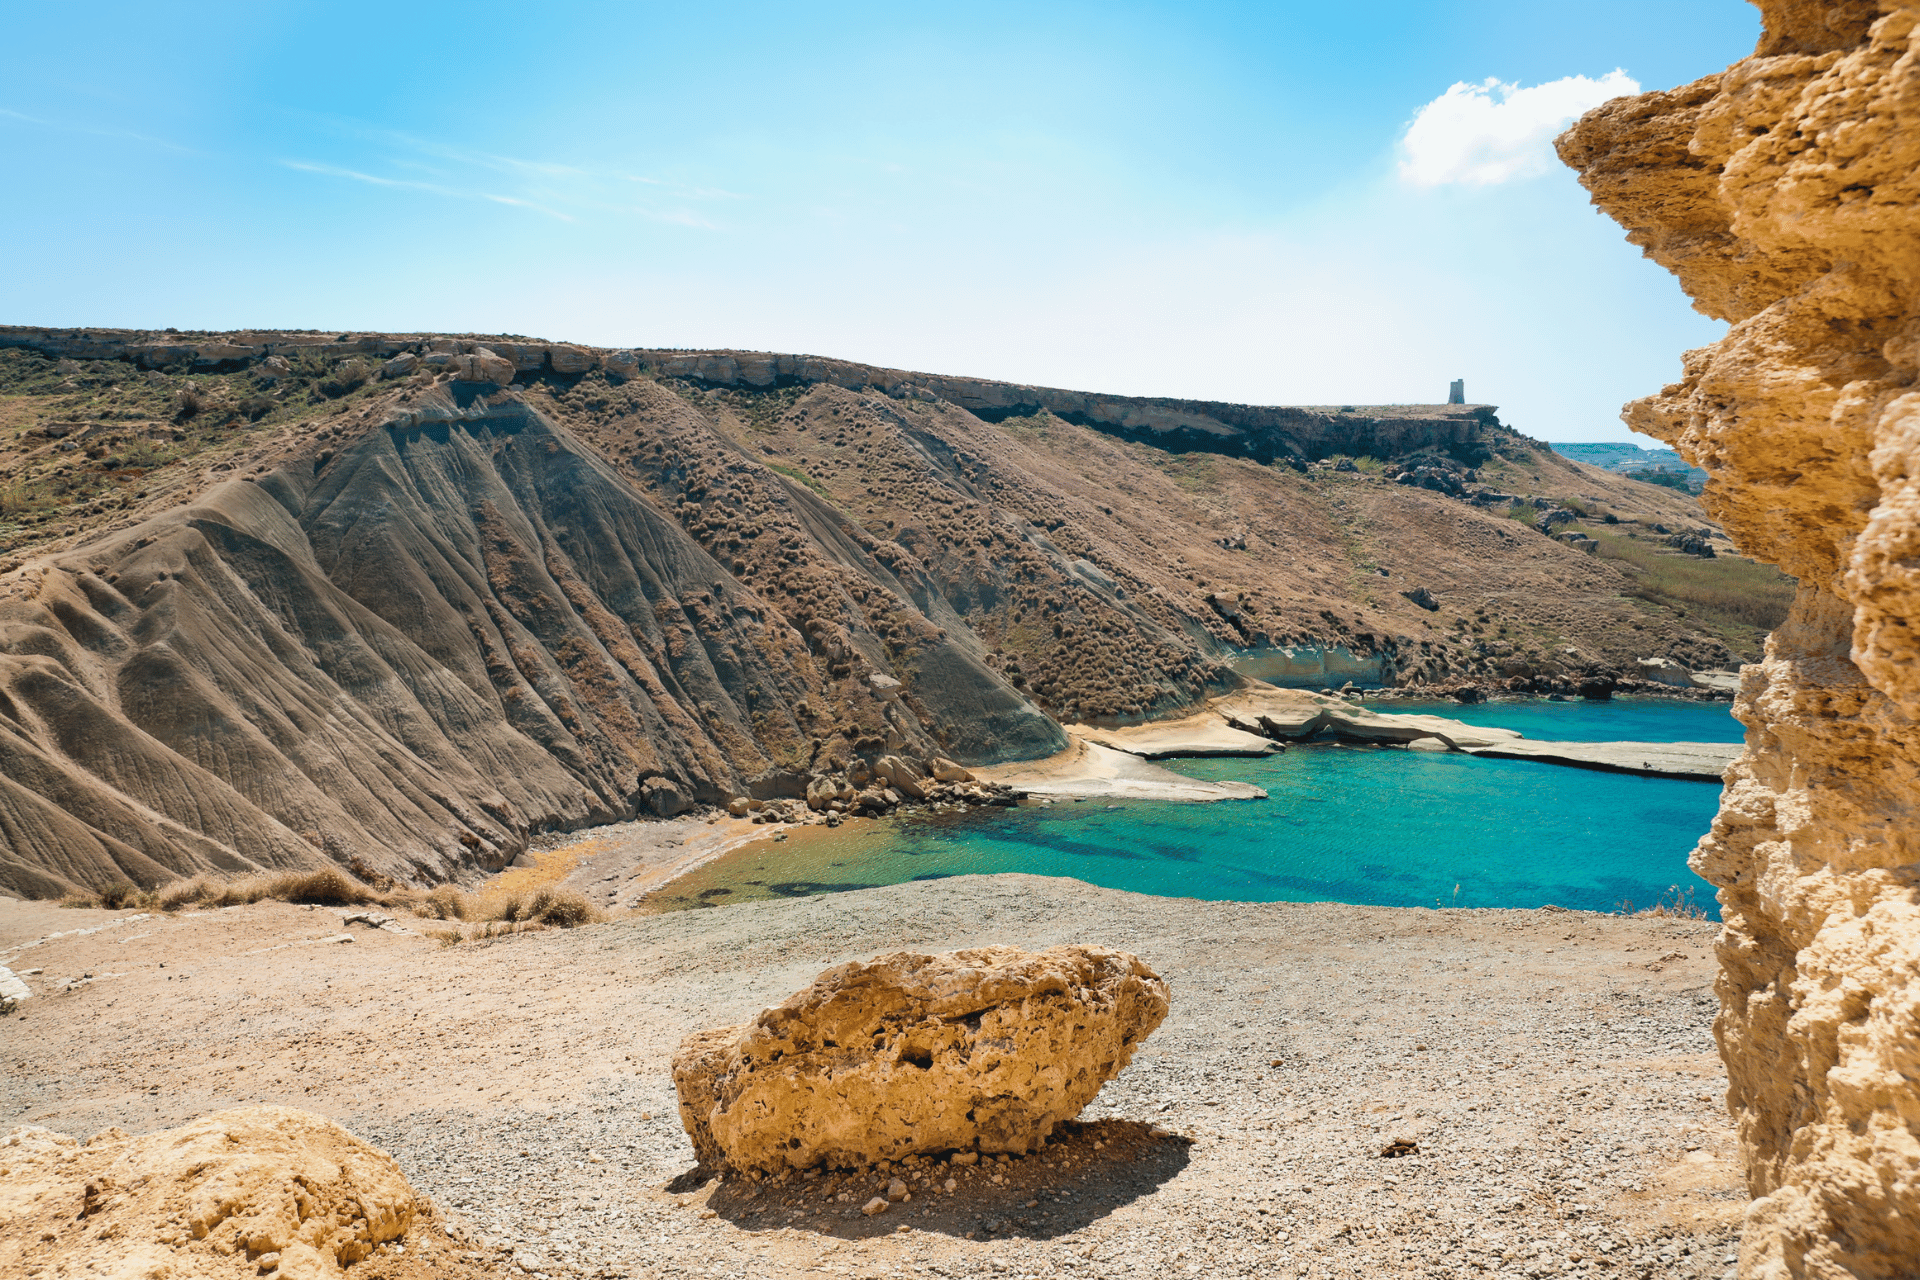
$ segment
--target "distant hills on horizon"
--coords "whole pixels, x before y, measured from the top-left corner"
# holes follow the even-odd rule
[[[1646,448],[1632,443],[1614,442],[1549,442],[1549,447],[1564,458],[1619,474],[1630,474],[1641,471],[1670,472],[1682,477],[1696,493],[1708,478],[1703,469],[1689,465],[1677,452],[1669,448]]]

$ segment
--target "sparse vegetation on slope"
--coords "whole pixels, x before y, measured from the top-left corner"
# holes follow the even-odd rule
[[[1618,562],[1629,575],[1629,594],[1694,621],[1742,649],[1750,649],[1785,619],[1795,591],[1795,581],[1774,567],[1731,553],[1706,559],[1662,547],[1657,535],[1638,528],[1587,525],[1573,530],[1599,542],[1599,556]]]

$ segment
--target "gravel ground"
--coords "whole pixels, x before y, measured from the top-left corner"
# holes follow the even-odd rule
[[[352,929],[353,943],[316,941],[342,932],[341,912],[268,903],[168,919],[0,901],[0,958],[36,992],[8,1027],[0,1115],[84,1135],[114,1123],[139,1133],[247,1101],[292,1104],[333,1116],[388,1151],[500,1272],[549,1276],[1482,1276],[1719,1276],[1730,1273],[1743,1192],[1710,1034],[1713,924],[1556,911],[1439,911],[1148,898],[1059,879],[1007,875],[922,882],[806,900],[760,902],[446,946],[422,935]],[[1170,980],[1172,1013],[1138,1058],[1044,1154],[972,1168],[934,1165],[695,1185],[667,1074],[670,1051],[687,1031],[751,1017],[833,963],[892,950],[1097,942],[1136,951]],[[869,1217],[858,1210],[898,1176],[913,1196]]]

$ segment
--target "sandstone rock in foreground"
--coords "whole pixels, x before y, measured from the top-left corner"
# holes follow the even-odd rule
[[[31,1275],[46,1266],[61,1274],[186,1278],[277,1273],[281,1280],[325,1280],[371,1255],[376,1246],[403,1238],[415,1223],[416,1197],[393,1160],[332,1122],[295,1109],[260,1106],[220,1112],[178,1128],[134,1138],[111,1128],[85,1144],[37,1126],[17,1128],[0,1142],[0,1275]]]
[[[1625,419],[1711,473],[1704,501],[1744,552],[1769,560],[1801,580],[1791,615],[1768,639],[1765,662],[1746,667],[1735,712],[1748,726],[1746,753],[1728,769],[1721,811],[1692,865],[1719,888],[1722,917],[1719,1035],[1753,1195],[1742,1238],[1743,1276],[1913,1276],[1920,1261],[1920,910],[1912,873],[1920,858],[1920,732],[1920,127],[1914,4],[1759,0],[1766,31],[1753,58],[1678,90],[1613,100],[1587,115],[1559,144],[1598,204],[1629,229],[1629,239],[1677,275],[1700,311],[1731,323],[1724,340],[1685,356],[1683,380],[1628,408]]]
[[[1043,1142],[1056,1124],[1074,1117],[1123,1068],[1170,1008],[1165,982],[1136,956],[1107,948],[1075,945],[1032,952],[1010,947],[987,947],[934,955],[898,953],[830,968],[805,989],[746,1025],[699,1032],[683,1042],[672,1063],[683,1122],[703,1165],[714,1170],[854,1167],[913,1154],[960,1149],[991,1153],[1028,1151]]]

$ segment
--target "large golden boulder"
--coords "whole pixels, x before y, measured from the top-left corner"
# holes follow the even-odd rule
[[[699,1032],[682,1043],[673,1064],[683,1121],[703,1165],[713,1169],[770,1170],[816,1166],[855,1167],[918,1153],[949,1151],[1024,1152],[1042,1144],[1056,1125],[1075,1116],[1120,1071],[1169,1010],[1166,982],[1135,956],[1116,950],[1076,945],[1031,952],[1011,947],[988,947],[935,955],[897,953],[829,969],[804,990],[745,1025]]]

